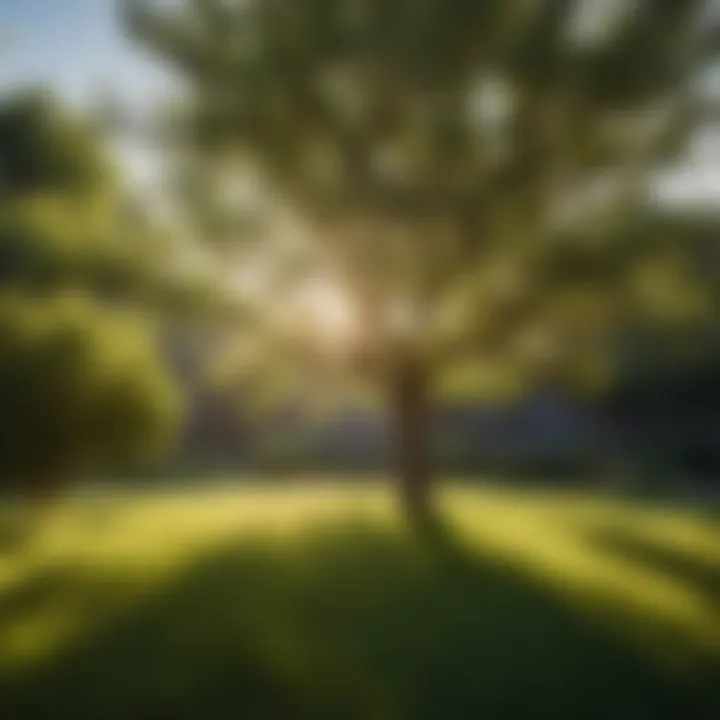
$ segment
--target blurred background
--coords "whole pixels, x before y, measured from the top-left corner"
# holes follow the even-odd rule
[[[8,716],[333,718],[576,717],[718,718],[720,643],[720,3],[712,0],[5,0],[0,5],[0,687]]]
[[[159,410],[160,399],[138,398],[147,413],[174,415],[174,440],[161,458],[137,467],[162,475],[282,469],[382,471],[391,452],[383,401],[361,383],[381,370],[399,334],[386,328],[403,311],[422,315],[414,329],[433,368],[432,444],[439,469],[454,473],[508,473],[521,478],[595,483],[644,474],[675,476],[679,490],[713,493],[718,461],[717,298],[718,292],[716,87],[714,5],[675,10],[583,9],[585,3],[549,3],[547,10],[509,10],[452,10],[477,29],[464,31],[452,21],[430,33],[431,4],[405,29],[403,4],[387,12],[388,28],[359,23],[314,29],[314,14],[337,12],[320,4],[297,11],[297,41],[268,35],[266,48],[229,51],[275,27],[252,26],[252,9],[207,2],[123,7],[75,0],[65,8],[37,1],[3,8],[2,117],[3,188],[2,289],[17,315],[26,297],[36,315],[84,312],[142,316],[157,376],[149,385],[172,382],[185,400]],[[37,433],[35,411],[62,426],[71,408],[26,409],[28,426],[17,423],[17,408],[7,401],[8,423],[21,438]],[[308,64],[296,78],[284,64],[294,52]],[[90,358],[69,358],[67,373],[81,375]],[[369,171],[376,154],[399,169]],[[150,358],[137,358],[126,374],[143,374]],[[283,324],[305,324],[308,337],[297,338]],[[675,22],[687,24],[688,40],[674,38]],[[98,344],[122,341],[108,328]],[[248,113],[239,106],[246,96],[257,105]],[[2,381],[23,394],[11,372]],[[378,76],[359,76],[372,60]],[[390,84],[406,98],[383,96]],[[364,47],[376,33],[382,49]],[[48,321],[47,334],[54,334],[60,318]],[[360,379],[348,393],[346,374]],[[129,474],[117,461],[103,467]],[[226,12],[227,29],[214,26]],[[445,65],[430,72],[437,55]],[[31,320],[6,317],[19,326]]]

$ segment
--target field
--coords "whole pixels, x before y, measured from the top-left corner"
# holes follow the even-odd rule
[[[638,720],[720,718],[720,522],[709,514],[565,492],[527,492],[449,485],[438,499],[447,523],[433,533],[419,534],[406,527],[384,485],[336,485],[317,482],[291,486],[209,487],[199,490],[154,491],[65,499],[41,521],[29,519],[9,504],[2,510],[6,536],[0,549],[0,718],[168,719],[343,720],[452,720],[456,718],[613,718]]]

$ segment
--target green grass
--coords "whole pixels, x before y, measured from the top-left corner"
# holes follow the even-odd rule
[[[315,485],[155,493],[66,500],[41,522],[23,527],[17,509],[5,508],[5,525],[15,521],[23,532],[0,549],[0,718],[195,719],[293,720],[303,718],[378,720],[481,718],[720,719],[720,523],[692,512],[577,495],[448,487],[439,499],[448,526],[433,537],[410,533],[383,487]]]

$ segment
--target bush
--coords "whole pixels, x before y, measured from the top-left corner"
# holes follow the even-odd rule
[[[7,293],[0,298],[0,438],[0,477],[20,482],[34,494],[46,495],[55,491],[72,475],[111,463],[140,458],[161,448],[171,437],[179,418],[180,400],[175,384],[168,374],[147,323],[127,311],[105,307],[90,299],[74,295],[37,298]]]

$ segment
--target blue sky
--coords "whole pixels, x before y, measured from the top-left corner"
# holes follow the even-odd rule
[[[0,0],[0,91],[31,83],[45,83],[56,87],[69,101],[83,103],[101,88],[111,88],[129,102],[142,102],[163,91],[170,81],[158,65],[127,41],[122,35],[114,0]]]
[[[81,106],[90,105],[108,90],[126,106],[141,108],[173,91],[171,76],[154,59],[123,36],[115,0],[0,0],[0,94],[14,88],[42,84],[53,88],[67,102]],[[134,141],[118,140],[114,148],[133,181],[145,187],[152,187],[156,182],[161,165],[151,150]]]

